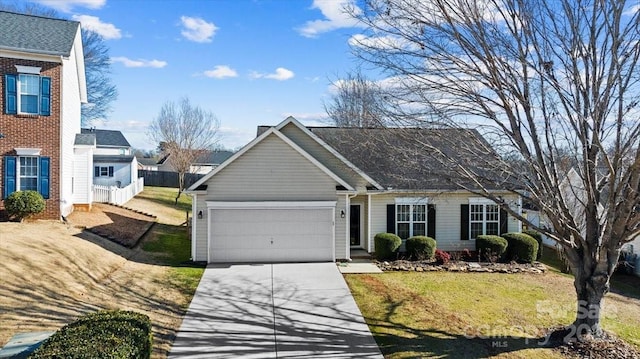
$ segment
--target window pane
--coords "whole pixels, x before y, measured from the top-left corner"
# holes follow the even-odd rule
[[[486,225],[486,234],[489,235],[498,235],[499,233],[499,226],[498,222],[487,222]]]
[[[470,208],[470,220],[473,221],[482,221],[484,216],[483,215],[483,205],[471,205]]]
[[[425,223],[414,223],[413,226],[413,236],[422,236],[426,235],[426,227]]]
[[[498,221],[498,218],[499,210],[497,205],[486,205],[486,216],[487,216],[486,220],[489,221]]]
[[[39,76],[35,75],[19,74],[20,88],[20,93],[27,95],[34,95],[37,97],[39,94],[39,86],[40,80]]]
[[[474,239],[478,236],[483,234],[483,224],[481,223],[471,223],[471,232],[470,234],[472,239]]]
[[[413,208],[414,211],[413,216],[413,221],[418,222],[422,222],[426,221],[426,214],[425,205],[414,205]]]
[[[20,189],[21,191],[30,190],[37,191],[37,178],[21,178],[20,181]]]
[[[398,232],[397,234],[400,238],[405,239],[409,238],[409,223],[399,223],[397,224]]]
[[[106,176],[108,176],[108,168],[106,167],[101,167],[100,170],[100,175],[101,177]]]
[[[38,96],[28,95],[21,95],[20,110],[21,113],[37,114],[38,112]]]
[[[409,222],[410,220],[410,206],[408,205],[398,205],[396,206],[397,216],[397,221],[400,222]]]
[[[37,190],[38,176],[38,157],[20,157],[20,169],[19,167],[20,175],[20,190]]]

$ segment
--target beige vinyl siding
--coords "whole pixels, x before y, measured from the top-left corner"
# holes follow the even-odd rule
[[[280,201],[335,200],[337,182],[287,144],[283,140],[272,134],[256,145],[219,172],[206,182],[208,195],[207,200],[224,201]]]
[[[345,210],[345,213],[348,213],[347,208],[347,195],[341,195],[343,194],[337,196],[337,201],[335,215],[335,259],[347,259],[347,255],[348,227],[348,218],[341,218],[340,215],[341,210]]]
[[[358,187],[364,188],[370,184],[365,180],[356,172],[335,156],[329,151],[291,122],[280,130],[280,131],[295,143],[302,148],[338,176],[355,188]]]
[[[232,202],[245,201],[338,201],[336,208],[336,258],[341,259],[345,258],[345,237],[346,223],[344,219],[339,218],[340,209],[345,207],[345,197],[336,195],[337,182],[282,140],[275,135],[270,135],[250,149],[204,183],[207,187],[207,194],[197,194],[196,206],[194,210],[195,256],[194,260],[206,262],[208,249],[207,236],[208,230],[207,226],[209,214],[207,210],[206,201],[228,201]],[[203,210],[203,219],[197,220],[197,212]]]
[[[194,261],[207,261],[208,245],[207,241],[208,235],[207,237],[208,226],[207,226],[209,214],[207,208],[204,195],[195,195],[195,207],[193,213],[193,223],[195,236],[192,239],[195,250],[195,254]],[[197,218],[198,212],[202,210],[203,216],[202,220]]]
[[[446,251],[457,251],[466,249],[475,250],[475,240],[461,240],[460,226],[461,214],[460,212],[462,204],[469,204],[469,197],[477,197],[477,195],[462,193],[415,193],[413,194],[384,194],[372,196],[371,217],[372,221],[370,239],[373,244],[373,236],[378,233],[386,232],[387,214],[386,212],[388,204],[394,204],[397,197],[429,197],[429,203],[435,205],[436,213],[436,236],[437,248]],[[511,216],[509,216],[508,223],[508,229],[511,233],[520,231],[520,222]],[[510,195],[504,195],[505,200],[517,203],[517,197]]]

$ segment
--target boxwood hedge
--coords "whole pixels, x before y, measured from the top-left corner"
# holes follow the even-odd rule
[[[5,200],[5,208],[9,216],[21,221],[26,218],[35,214],[42,213],[45,209],[45,201],[41,194],[35,191],[29,190],[17,191],[10,194]]]
[[[536,260],[538,249],[538,242],[532,237],[526,234],[513,232],[502,234],[502,237],[506,239],[508,243],[507,252],[507,259],[522,262],[527,262],[531,263]]]
[[[420,260],[427,259],[432,259],[434,256],[436,248],[436,242],[433,238],[426,236],[414,236],[407,239],[405,246],[407,254],[412,258]]]
[[[531,229],[527,229],[522,232],[534,238],[538,243],[538,250],[536,259],[538,260],[541,258],[543,251],[542,234],[536,231]]]
[[[151,324],[148,316],[139,313],[127,311],[98,311],[84,316],[62,328],[43,343],[29,358],[34,359],[54,358],[89,359],[124,358],[146,359],[150,358],[152,347],[152,337]]]
[[[485,259],[485,257],[494,257],[494,256],[499,258],[503,256],[507,249],[508,243],[506,239],[496,235],[479,235],[476,239],[476,250],[478,251],[480,258]]]
[[[396,235],[392,233],[379,233],[374,236],[375,252],[376,259],[381,260],[392,260],[396,258],[396,253],[402,242],[402,240]]]

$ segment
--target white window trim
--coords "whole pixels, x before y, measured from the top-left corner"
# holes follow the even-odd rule
[[[16,69],[18,73],[40,75],[41,73],[41,67],[26,66],[20,65],[15,65]]]
[[[399,223],[409,223],[409,234],[407,238],[414,236],[414,230],[413,225],[416,223],[424,223],[425,227],[425,231],[424,235],[427,236],[428,226],[428,197],[399,197],[395,199],[395,233],[399,233],[398,228]],[[409,221],[398,221],[398,205],[409,205]],[[425,206],[424,209],[425,221],[414,221],[414,205],[420,205]]]
[[[15,152],[18,157],[25,156],[40,156],[41,152],[41,148],[14,148]]]
[[[16,79],[16,92],[17,94],[16,99],[17,113],[25,115],[39,115],[41,110],[40,108],[41,104],[40,105],[41,99],[41,93],[42,89],[41,88],[40,77],[39,70],[37,74],[32,73],[24,72],[19,73]],[[21,109],[22,99],[21,82],[20,75],[26,75],[37,76],[39,77],[38,81],[37,102],[37,108],[36,112],[23,112]]]
[[[498,236],[500,232],[501,215],[500,206],[494,202],[490,200],[483,198],[477,198],[474,202],[472,197],[469,200],[469,220],[468,227],[469,239],[475,239],[472,235],[472,223],[482,223],[482,235],[486,235],[487,231],[487,223],[496,223],[496,221],[487,221],[487,205],[495,205],[497,208],[497,216]],[[472,210],[472,205],[482,205],[482,221],[474,221],[471,216]]]
[[[17,156],[16,171],[16,179],[15,177],[16,183],[15,182],[16,187],[16,191],[22,191],[21,186],[21,163],[20,159],[22,158],[31,157],[36,158],[36,176],[35,174],[36,182],[36,187],[35,191],[39,191],[39,183],[38,183],[40,175],[40,165],[39,156],[37,155],[25,155],[21,156]],[[28,178],[32,178],[34,177],[30,177]]]
[[[401,204],[406,204],[413,205],[411,204],[422,205],[426,205],[430,202],[428,200],[429,198],[427,197],[399,197],[395,198],[395,203],[396,205]]]

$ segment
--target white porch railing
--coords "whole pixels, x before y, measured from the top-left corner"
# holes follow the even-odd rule
[[[136,195],[143,191],[144,187],[144,178],[140,177],[135,181],[125,187],[121,188],[114,186],[109,186],[93,185],[93,197],[94,202],[115,204],[117,205],[121,205],[127,202]]]

